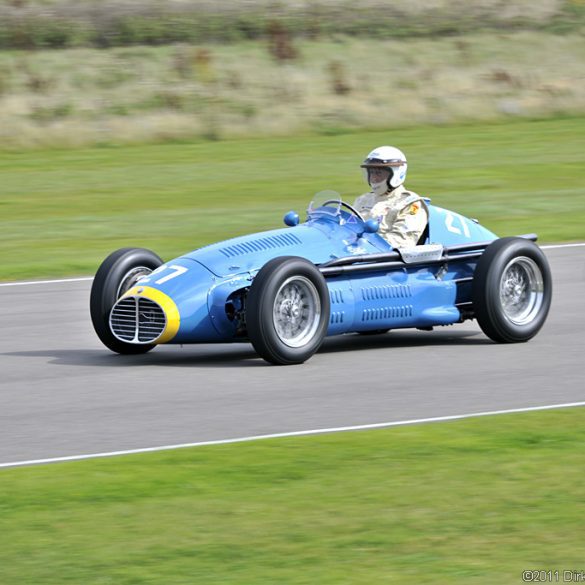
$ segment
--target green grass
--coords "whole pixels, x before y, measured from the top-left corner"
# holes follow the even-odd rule
[[[302,213],[315,191],[334,188],[350,201],[366,189],[358,166],[372,147],[389,142],[405,150],[410,163],[407,187],[432,198],[434,203],[480,219],[483,224],[503,236],[537,231],[542,242],[583,240],[585,220],[585,151],[583,144],[585,117],[511,123],[417,128],[401,130],[211,142],[196,142],[127,147],[5,153],[0,157],[0,279],[93,274],[105,255],[124,245],[149,247],[167,259],[209,243],[237,235],[281,226],[283,214],[292,208]]]
[[[455,583],[516,584],[524,569],[584,570],[583,559],[584,526],[583,470],[585,466],[585,409],[580,408],[365,432],[274,440],[0,471],[0,581],[2,585],[129,584],[290,584]]]

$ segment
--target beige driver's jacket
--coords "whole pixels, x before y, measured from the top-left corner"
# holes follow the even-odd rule
[[[417,244],[428,222],[428,211],[425,201],[417,194],[407,190],[401,185],[393,190],[379,196],[371,192],[362,195],[356,199],[354,206],[366,220],[371,218],[378,220],[380,225],[378,233],[382,237],[395,248],[413,246]]]

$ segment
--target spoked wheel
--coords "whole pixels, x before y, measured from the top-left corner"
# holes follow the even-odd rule
[[[322,343],[327,331],[330,309],[329,292],[324,278],[314,264],[304,259],[296,257],[279,257],[268,262],[259,272],[254,280],[247,298],[246,320],[249,338],[258,354],[266,360],[274,364],[284,365],[297,364],[304,362],[316,352]]]
[[[97,272],[92,285],[90,300],[90,312],[93,325],[98,336],[104,345],[116,353],[127,354],[138,354],[147,352],[153,348],[155,344],[147,344],[127,343],[115,337],[111,330],[109,319],[112,308],[118,299],[135,285],[142,276],[146,276],[164,263],[155,253],[145,249],[125,248],[112,253],[103,262]]]
[[[519,257],[511,260],[504,269],[500,282],[500,301],[504,314],[510,322],[516,325],[525,325],[533,321],[535,317],[542,308],[544,302],[543,277],[541,269],[533,259],[526,257]]]
[[[538,246],[531,241],[520,238],[502,238],[492,243],[480,258],[475,271],[473,285],[473,301],[477,320],[485,334],[494,341],[507,343],[527,341],[537,334],[545,322],[549,310],[552,297],[552,278],[547,259]]]

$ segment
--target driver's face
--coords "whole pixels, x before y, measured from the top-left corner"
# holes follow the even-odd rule
[[[390,171],[385,168],[368,168],[368,182],[371,184],[375,184],[379,183],[386,182],[390,175]]]

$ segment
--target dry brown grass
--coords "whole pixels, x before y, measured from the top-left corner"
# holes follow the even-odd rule
[[[480,34],[450,38],[371,41],[343,36],[335,41],[297,40],[295,59],[274,59],[264,42],[248,42],[224,46],[215,45],[117,48],[107,50],[75,49],[52,52],[0,52],[0,141],[5,147],[68,146],[101,143],[129,143],[201,137],[212,139],[245,135],[286,134],[315,130],[327,133],[366,127],[389,127],[500,118],[506,116],[529,117],[585,112],[585,37],[576,34],[561,36],[530,31],[511,34]]]

